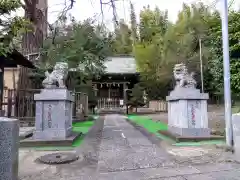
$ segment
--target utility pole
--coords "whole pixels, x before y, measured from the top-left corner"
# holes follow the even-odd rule
[[[204,84],[203,73],[203,69],[202,54],[202,46],[201,37],[199,40],[200,54],[200,62],[201,76],[201,88],[203,94],[204,92]]]
[[[226,133],[226,142],[228,146],[233,146],[233,132],[232,121],[231,102],[231,96],[230,77],[230,67],[229,52],[229,48],[228,29],[228,5],[227,0],[222,0],[222,18],[221,16],[222,24],[222,32],[223,52],[223,57],[224,77],[224,91],[225,115],[225,119],[226,129],[225,127]]]

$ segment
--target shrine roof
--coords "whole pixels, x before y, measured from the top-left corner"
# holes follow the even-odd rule
[[[133,74],[137,73],[136,66],[135,58],[130,56],[120,56],[118,57],[110,57],[106,58],[108,59],[105,64],[106,70],[105,70],[107,74]]]
[[[35,68],[35,67],[32,62],[31,62],[19,52],[18,51],[14,49],[11,53],[8,53],[6,57],[4,56],[0,56],[0,66],[7,67],[7,68],[10,67],[17,67],[17,65],[18,65],[29,68]]]

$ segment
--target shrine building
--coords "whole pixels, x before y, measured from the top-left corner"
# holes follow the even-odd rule
[[[130,56],[121,56],[117,57],[109,57],[105,64],[106,69],[104,75],[102,75],[100,79],[95,79],[92,81],[95,91],[96,94],[94,95],[98,97],[98,108],[117,108],[122,105],[126,103],[127,95],[127,93],[126,95],[128,89],[132,89],[134,85],[138,82],[139,75],[137,72],[135,58]]]

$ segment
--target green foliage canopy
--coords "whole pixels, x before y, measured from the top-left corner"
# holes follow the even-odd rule
[[[26,31],[29,24],[25,19],[19,16],[11,16],[11,14],[21,7],[21,1],[19,0],[1,0],[0,3],[0,51],[0,56],[4,56],[14,48],[14,38],[15,38]]]

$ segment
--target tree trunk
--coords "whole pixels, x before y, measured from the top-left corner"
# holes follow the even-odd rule
[[[43,41],[47,34],[47,7],[48,5],[47,0],[24,0],[25,4],[25,18],[29,20],[32,24],[28,27],[31,31],[24,34],[23,39],[22,48],[22,53],[31,61],[36,61],[36,57],[40,56],[39,55],[39,49],[42,47]],[[26,93],[20,93],[22,89],[23,90],[29,88],[33,89],[36,88],[33,83],[28,76],[28,75],[30,71],[29,69],[24,67],[20,67],[19,74],[18,83],[18,87],[17,85],[18,90],[16,94],[16,99],[20,100],[24,100],[26,98],[22,96]],[[21,115],[18,113],[25,113],[23,112],[17,112],[16,111],[17,115]],[[16,106],[15,109],[19,109],[16,107],[18,106],[16,102]]]
[[[31,31],[25,34],[24,33],[22,46],[23,50],[23,54],[28,56],[29,60],[34,61],[35,61],[37,56],[38,56],[39,50],[42,47],[43,41],[47,34],[47,4],[48,6],[47,0],[24,0],[25,2],[25,16],[31,23],[30,27]],[[27,68],[21,67],[20,70],[19,74],[18,87],[20,89],[33,88],[30,80],[28,77],[29,70]]]

